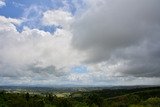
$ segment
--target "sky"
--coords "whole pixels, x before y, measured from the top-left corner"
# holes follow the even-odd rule
[[[80,85],[89,86],[106,86],[129,85],[160,85],[160,11],[159,13],[160,5],[160,0],[0,0],[0,85],[25,85],[48,86]]]

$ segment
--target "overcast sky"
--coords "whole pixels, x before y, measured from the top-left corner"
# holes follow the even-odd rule
[[[48,86],[61,85],[95,85],[99,86],[103,85],[160,85],[160,11],[160,0],[0,0],[0,85],[44,85]]]

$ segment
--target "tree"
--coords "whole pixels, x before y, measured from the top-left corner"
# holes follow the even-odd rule
[[[25,96],[26,100],[29,101],[29,93],[27,92]]]

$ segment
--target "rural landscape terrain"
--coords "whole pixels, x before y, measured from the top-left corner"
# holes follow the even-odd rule
[[[135,86],[107,87],[65,87],[61,88],[43,87],[17,87],[13,86],[15,87],[1,87],[0,96],[0,107],[160,107],[160,87],[139,86]]]

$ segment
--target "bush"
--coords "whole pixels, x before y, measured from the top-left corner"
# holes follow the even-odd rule
[[[144,103],[145,105],[149,105],[153,107],[160,107],[160,98],[156,97],[152,98],[150,98],[145,101]]]

